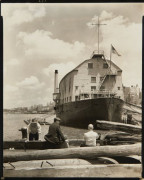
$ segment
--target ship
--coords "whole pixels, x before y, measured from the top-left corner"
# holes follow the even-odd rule
[[[55,103],[55,108],[56,116],[60,118],[63,125],[68,126],[83,128],[87,128],[88,124],[96,124],[96,120],[103,120],[115,122],[122,122],[122,116],[124,101],[124,94],[122,80],[122,71],[111,59],[113,53],[120,55],[113,46],[111,43],[110,60],[107,59],[103,51],[99,49],[99,29],[100,25],[106,25],[99,23],[99,17],[98,19],[98,23],[94,25],[98,25],[98,50],[94,50],[90,58],[84,61],[71,71],[64,76],[58,86],[58,70],[55,70],[54,87],[53,99]]]
[[[56,116],[60,118],[63,125],[68,126],[84,128],[87,128],[88,124],[95,124],[97,120],[105,120],[115,122],[122,122],[122,111],[124,103],[124,96],[122,80],[122,70],[114,63],[112,61],[105,58],[104,51],[94,51],[90,59],[84,61],[71,71],[64,76],[58,86],[58,70],[55,70],[55,75],[53,99],[55,102],[55,108]]]

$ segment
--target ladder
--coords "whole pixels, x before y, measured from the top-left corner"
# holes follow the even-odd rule
[[[108,62],[105,58],[104,56],[104,59],[106,62],[109,68],[108,67],[109,71],[109,74],[107,73],[105,74],[103,78],[100,82],[99,86],[98,91],[100,91],[100,89],[107,75],[109,75],[110,75],[110,66]]]
[[[100,82],[98,90],[100,91],[100,89],[107,75],[106,74]]]

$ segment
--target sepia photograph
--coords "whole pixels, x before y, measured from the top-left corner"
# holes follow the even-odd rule
[[[142,26],[144,11],[144,3],[1,3],[1,15],[3,19],[3,177],[101,177],[142,178],[142,30]]]

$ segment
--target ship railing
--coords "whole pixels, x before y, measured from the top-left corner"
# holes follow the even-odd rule
[[[117,71],[113,71],[115,72],[107,72],[106,75],[117,75]]]
[[[115,93],[110,90],[92,90],[91,92],[89,91],[84,91],[80,93],[80,95],[85,94],[104,94],[102,93],[107,94],[113,94]]]
[[[94,50],[92,55],[96,54],[100,54],[104,55],[104,51],[103,50],[99,50],[98,52],[98,50]]]
[[[94,50],[91,56],[92,59],[94,55],[103,55],[104,57],[104,51],[103,50],[99,50],[98,52],[98,50]]]
[[[113,92],[109,90],[96,90],[91,93],[102,94],[113,94]]]

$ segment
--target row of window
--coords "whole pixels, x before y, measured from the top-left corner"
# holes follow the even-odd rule
[[[92,91],[96,90],[96,86],[91,86],[91,91]],[[106,86],[101,86],[101,90],[102,88],[104,91],[105,87]],[[78,87],[80,86],[75,86],[75,90],[78,90]],[[118,88],[119,91],[120,89],[120,87],[116,87]]]
[[[88,63],[88,69],[93,69],[93,63]],[[107,63],[103,63],[103,68],[106,69],[108,68],[108,64]]]
[[[96,77],[91,77],[91,83],[96,83]],[[100,77],[100,81],[102,81],[104,77]],[[77,88],[78,86],[75,87]],[[76,89],[76,90],[77,90],[77,89]]]
[[[70,101],[72,101],[71,96],[63,99],[62,98],[62,103],[72,102]]]

